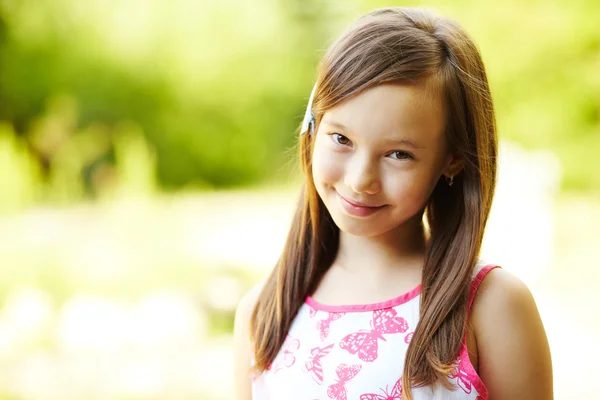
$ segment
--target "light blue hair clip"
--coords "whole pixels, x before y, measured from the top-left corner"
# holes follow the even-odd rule
[[[315,119],[314,115],[312,111],[312,107],[313,99],[317,84],[315,83],[310,96],[306,111],[302,125],[300,135],[302,135],[309,131],[309,136],[313,135],[315,127]]]

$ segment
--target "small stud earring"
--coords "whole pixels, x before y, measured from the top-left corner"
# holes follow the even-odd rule
[[[452,186],[454,182],[453,183],[454,176],[450,175],[451,176],[446,176],[446,181],[447,179],[448,186]]]

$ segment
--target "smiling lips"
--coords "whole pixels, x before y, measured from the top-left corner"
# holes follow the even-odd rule
[[[385,205],[379,206],[373,206],[367,205],[363,203],[357,203],[353,201],[347,199],[342,196],[336,192],[340,201],[341,205],[347,214],[357,217],[366,217],[371,215],[375,213],[385,207]]]

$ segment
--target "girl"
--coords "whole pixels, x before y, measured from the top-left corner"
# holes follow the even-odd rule
[[[494,112],[484,66],[472,39],[452,20],[435,17],[428,10],[395,7],[374,10],[361,17],[330,46],[321,63],[298,143],[305,182],[283,253],[271,275],[247,294],[239,304],[235,322],[235,388],[238,399],[270,400],[303,399],[373,400],[412,399],[552,399],[553,393],[551,362],[546,335],[530,291],[520,280],[494,265],[484,264],[478,256],[495,186],[497,143]]]

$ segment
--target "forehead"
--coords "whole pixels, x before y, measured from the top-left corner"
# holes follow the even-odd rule
[[[325,126],[331,122],[342,124],[347,130],[347,134],[367,139],[408,139],[426,145],[428,140],[435,140],[443,137],[445,122],[445,115],[443,95],[441,90],[425,82],[420,83],[386,84],[375,86],[325,112],[322,122]]]

